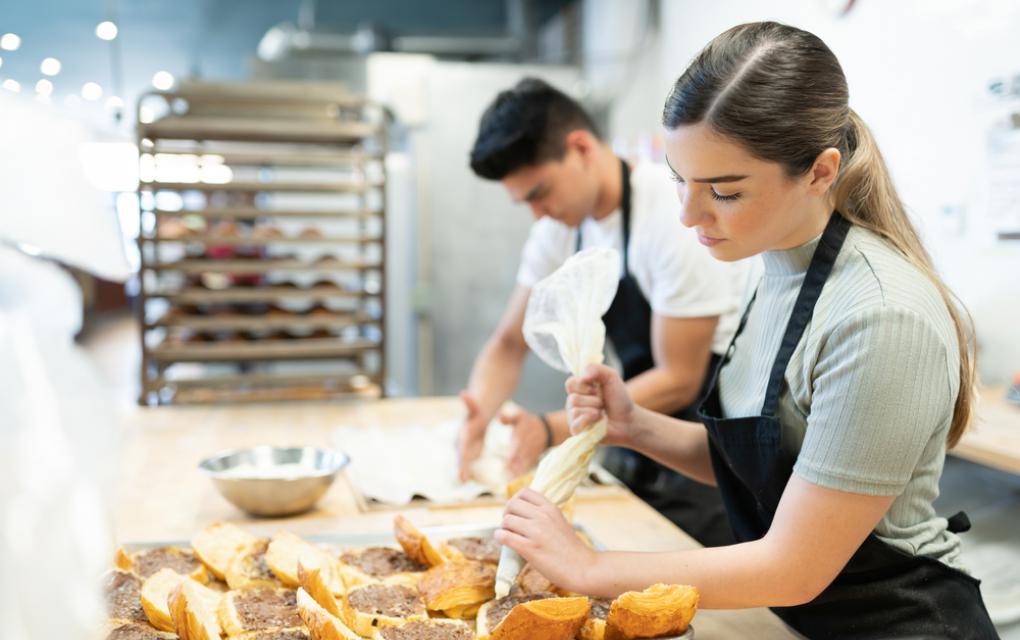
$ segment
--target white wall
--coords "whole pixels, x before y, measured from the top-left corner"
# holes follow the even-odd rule
[[[988,138],[991,127],[1001,115],[985,88],[993,77],[1020,75],[1020,2],[1005,0],[860,0],[846,17],[838,17],[820,0],[789,0],[767,3],[750,0],[707,2],[700,0],[662,0],[659,6],[659,33],[637,44],[640,53],[616,83],[623,89],[611,116],[612,136],[638,142],[641,137],[658,136],[661,108],[669,87],[701,47],[722,30],[743,22],[767,19],[782,21],[815,32],[835,51],[848,77],[852,105],[872,127],[902,195],[922,232],[941,272],[972,311],[977,323],[982,377],[988,382],[1002,382],[1014,370],[1020,370],[1020,334],[1015,327],[1020,315],[1020,242],[995,242],[988,202]],[[614,3],[607,0],[590,0],[585,5],[585,38],[594,48],[614,34],[626,43],[631,37],[628,23],[618,15],[629,4],[635,17],[643,11],[643,3]],[[588,78],[605,78],[606,70],[587,70]]]

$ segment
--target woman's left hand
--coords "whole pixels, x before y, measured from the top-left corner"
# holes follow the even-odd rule
[[[584,544],[571,525],[556,506],[541,494],[531,489],[527,488],[518,492],[507,504],[501,525],[494,535],[497,542],[508,546],[518,553],[536,570],[558,587],[573,592],[586,593],[586,579],[598,557],[597,553]]]

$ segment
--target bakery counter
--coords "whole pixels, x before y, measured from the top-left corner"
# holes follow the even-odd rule
[[[219,451],[260,444],[334,446],[334,432],[339,424],[381,430],[409,423],[438,423],[456,418],[462,410],[456,398],[427,398],[423,399],[394,399],[353,403],[309,403],[138,408],[128,419],[129,433],[121,453],[122,475],[114,512],[114,529],[119,542],[184,540],[216,521],[232,522],[256,534],[269,535],[283,528],[300,535],[337,535],[391,532],[395,513],[402,513],[421,528],[454,525],[495,526],[502,511],[498,505],[472,503],[462,506],[415,505],[401,510],[369,509],[342,473],[314,511],[291,518],[255,519],[239,511],[218,494],[209,479],[196,470],[198,460]],[[608,549],[654,551],[696,548],[697,542],[627,491],[588,496],[577,501],[575,520],[596,540]],[[753,637],[761,639],[797,637],[766,608],[734,611],[700,611],[693,622],[699,639]]]

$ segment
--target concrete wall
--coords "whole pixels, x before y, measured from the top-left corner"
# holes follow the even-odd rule
[[[465,386],[473,360],[499,319],[514,284],[520,251],[532,220],[528,208],[513,204],[501,185],[475,178],[468,165],[468,155],[482,112],[498,91],[507,88],[526,75],[538,75],[568,91],[576,89],[577,70],[560,67],[529,67],[438,62],[434,64],[427,90],[427,126],[414,146],[423,188],[418,219],[428,251],[426,304],[432,331],[431,384],[423,385],[422,393],[453,394]],[[530,356],[516,399],[532,410],[548,410],[563,406],[563,376]]]

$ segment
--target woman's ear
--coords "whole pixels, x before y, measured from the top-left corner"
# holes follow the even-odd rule
[[[830,147],[824,150],[817,156],[809,174],[810,181],[808,188],[811,193],[820,196],[825,195],[836,180],[841,162],[841,154],[838,149]]]

